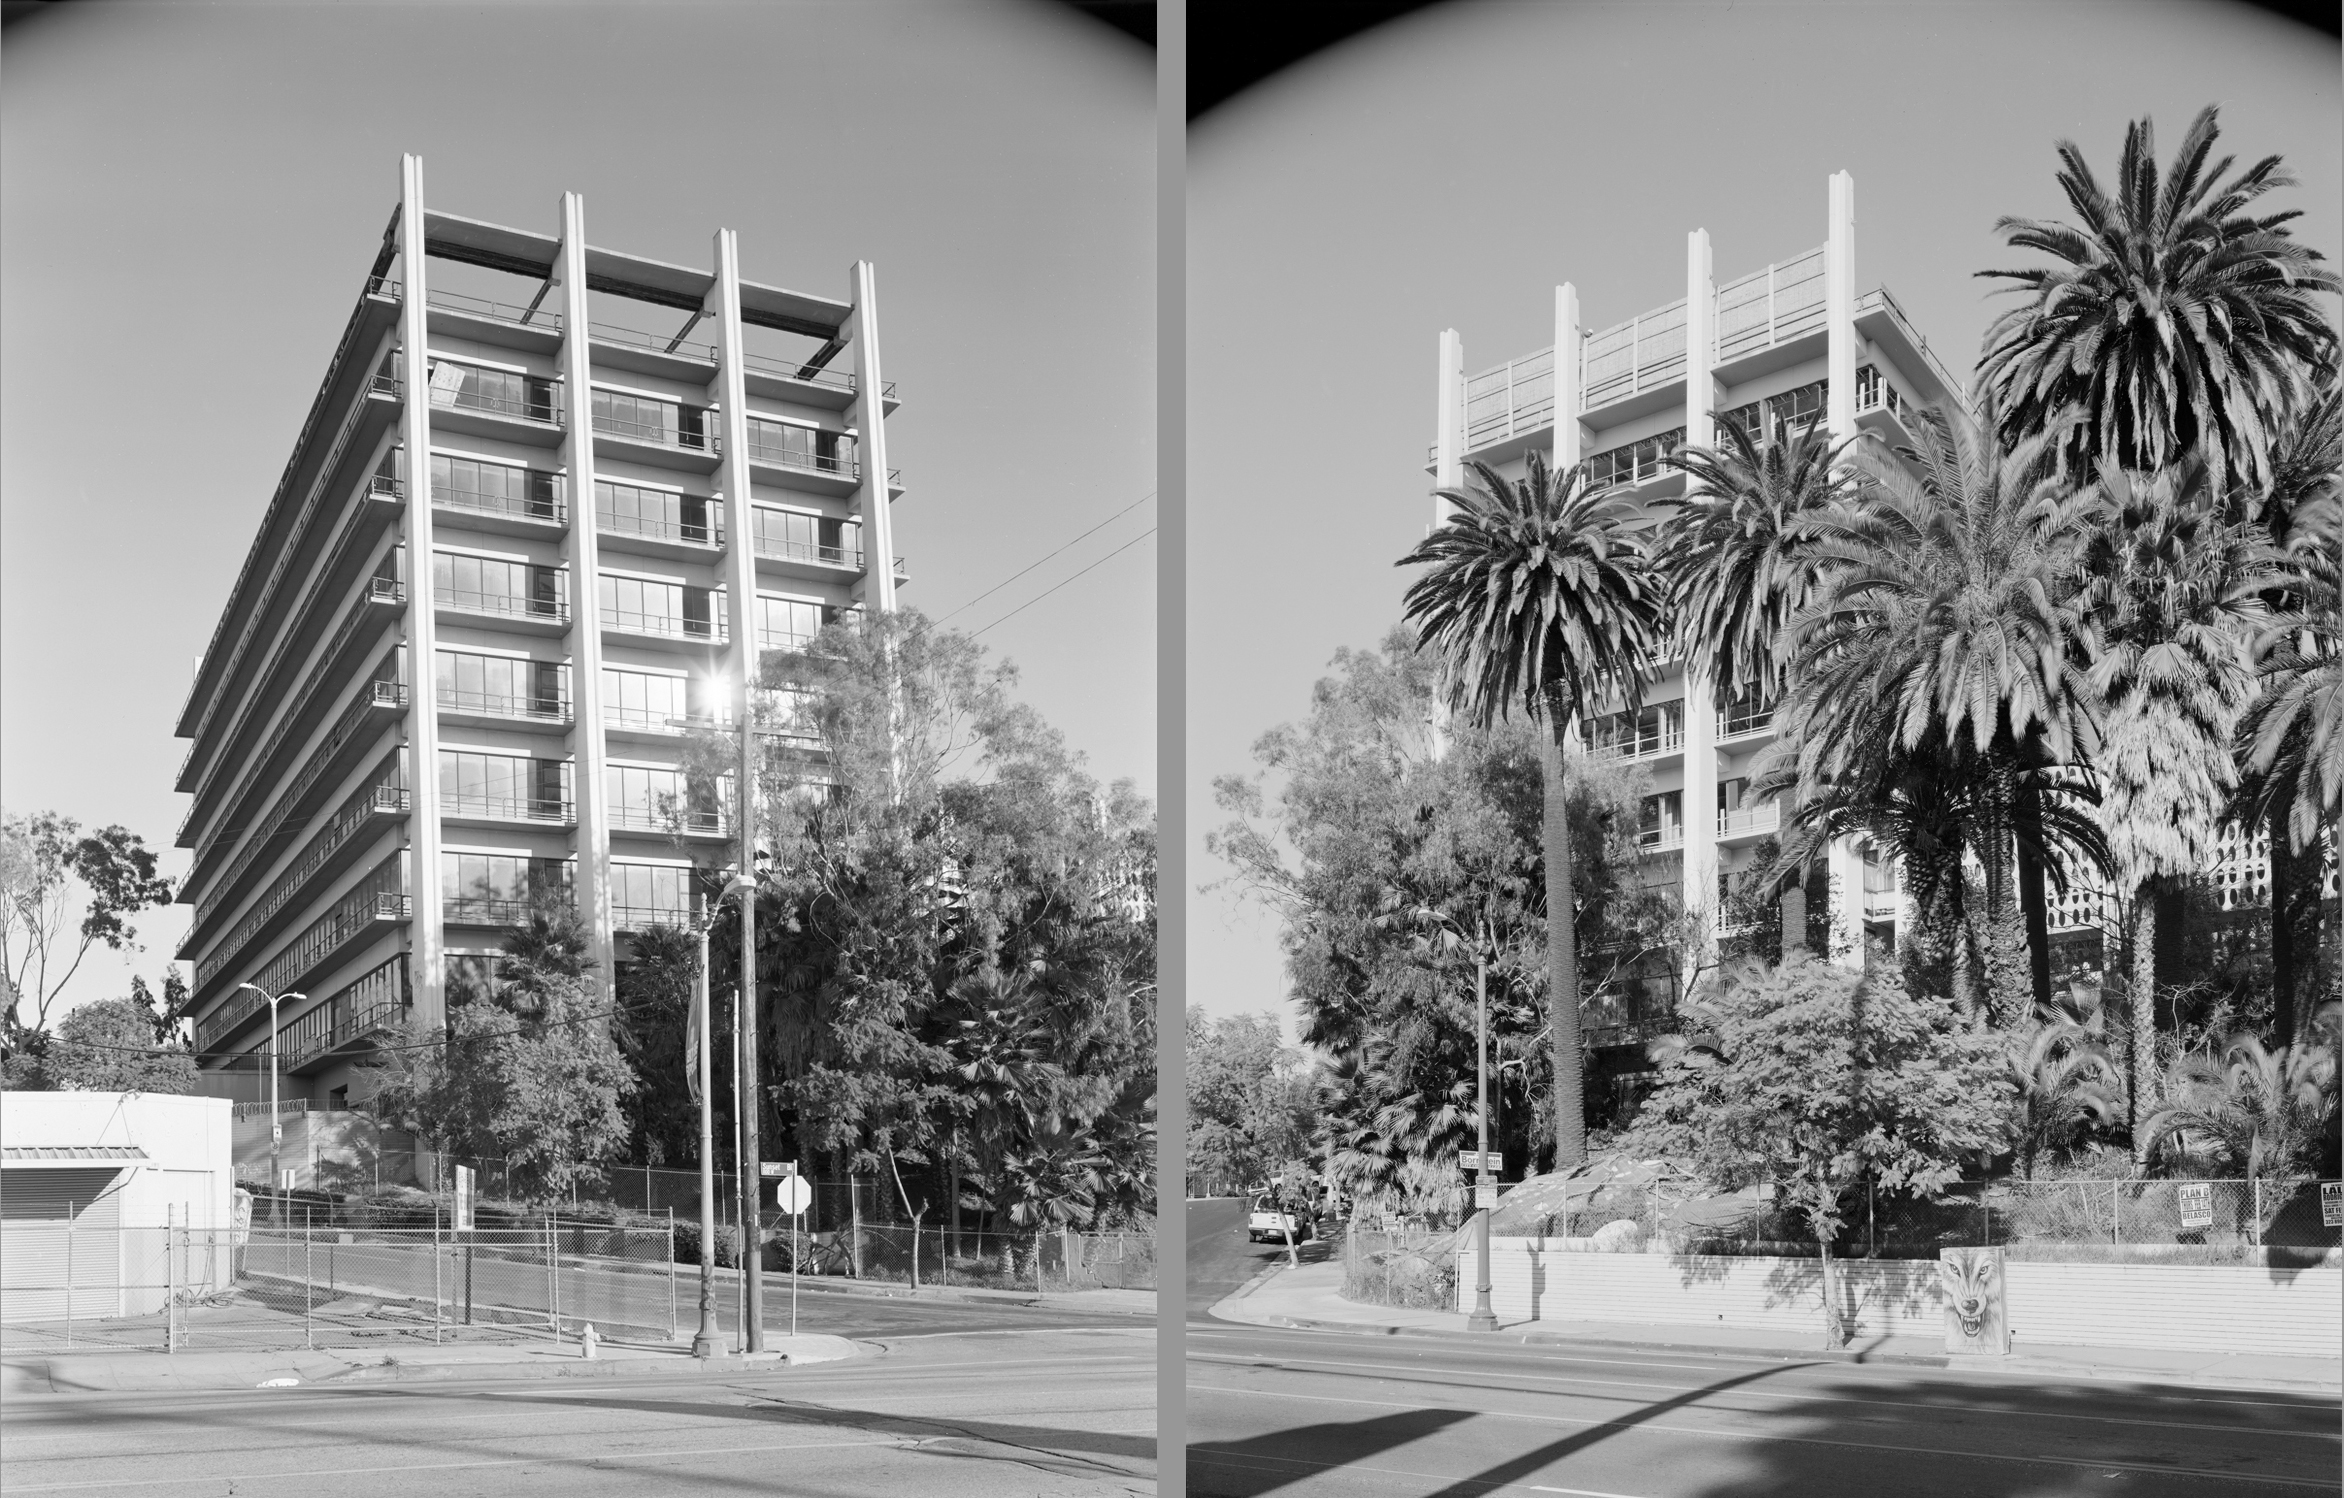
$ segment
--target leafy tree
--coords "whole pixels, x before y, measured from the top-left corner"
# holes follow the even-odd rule
[[[1892,965],[1851,972],[1807,957],[1770,969],[1745,969],[1691,1008],[1699,1042],[1678,1047],[1621,1146],[1630,1153],[1678,1159],[1718,1188],[1775,1185],[1784,1203],[1806,1219],[1824,1258],[1828,1342],[1842,1341],[1829,1253],[1868,1182],[1880,1190],[1930,1196],[1961,1177],[1963,1162],[2001,1144],[2007,1120],[2008,1079],[2002,1037],[1964,1025],[1947,1002],[1912,992]]]
[[[195,1090],[196,1064],[186,1047],[157,1040],[151,1004],[134,997],[91,1001],[66,1012],[39,1058],[36,1072],[22,1083],[12,1078],[9,1085],[69,1091],[109,1091],[189,1094]]]
[[[2179,1164],[2268,1179],[2315,1168],[2322,1142],[2334,1134],[2338,1120],[2337,1037],[2344,1010],[2329,1004],[2304,1040],[2292,1046],[2269,1047],[2250,1033],[2231,1035],[2225,1043],[2183,1056],[2175,1068],[2165,1105],[2147,1119],[2144,1131],[2151,1155],[2162,1154]]]
[[[470,976],[452,985],[445,1031],[412,1021],[398,1043],[375,1053],[384,1078],[373,1100],[378,1115],[452,1153],[501,1157],[508,1162],[515,1191],[525,1199],[552,1202],[603,1183],[605,1166],[623,1150],[630,1130],[624,1102],[638,1085],[586,974],[576,916],[561,896],[548,898],[508,937],[492,981]]]
[[[169,904],[175,896],[174,882],[157,874],[157,858],[139,836],[116,824],[84,834],[78,822],[49,811],[26,816],[0,816],[0,991],[0,1048],[16,1052],[48,1028],[49,1012],[94,946],[118,952],[139,950],[132,918],[147,910]],[[20,1011],[26,999],[33,1005],[29,1023]]]
[[[654,926],[635,934],[630,958],[618,966],[615,985],[617,1008],[612,1031],[640,1085],[625,1100],[631,1131],[630,1155],[644,1163],[696,1162],[698,1151],[698,1106],[691,1091],[688,1069],[698,1064],[686,1046],[696,986],[699,941],[693,932],[676,927]],[[724,1045],[712,1046],[711,1062],[723,1061]]]
[[[1979,375],[1997,400],[2001,435],[2010,444],[2059,429],[2059,452],[2069,472],[2086,475],[2105,467],[2156,472],[2197,450],[2221,489],[2235,477],[2259,488],[2270,478],[2272,437],[2291,413],[2313,399],[2313,374],[2332,363],[2337,339],[2317,295],[2344,290],[2344,283],[2286,228],[2299,212],[2255,213],[2256,200],[2296,181],[2272,154],[2224,181],[2233,157],[2206,165],[2219,134],[2215,106],[2197,115],[2160,182],[2151,120],[2130,123],[2112,187],[2104,189],[2073,142],[2060,141],[2058,182],[2078,221],[2073,224],[2004,217],[1995,225],[2013,248],[2043,251],[2058,262],[2050,267],[1979,272],[2008,282],[2024,298],[1989,328]]]
[[[2261,527],[2226,520],[2204,463],[2192,455],[2154,477],[2107,472],[2085,511],[2090,538],[2076,560],[2082,583],[2074,603],[2103,735],[2095,765],[2104,788],[2102,814],[2112,875],[2128,904],[2133,1047],[2132,1082],[2136,1160],[2146,1156],[2145,1109],[2157,1072],[2153,1048],[2141,1043],[2155,1032],[2155,933],[2160,882],[2188,875],[2211,861],[2215,837],[2236,785],[2231,742],[2254,685],[2249,632],[2261,615],[2259,593],[2273,578]]]
[[[2021,1175],[2031,1179],[2041,1156],[2070,1148],[2084,1128],[2111,1124],[2124,1113],[2124,1077],[2106,1053],[2104,1018],[2096,991],[2076,991],[2064,1003],[2039,1007],[2031,1030],[2013,1038],[2009,1056],[2009,1079],[2014,1110],[2012,1129]]]
[[[1189,1172],[1243,1189],[1270,1177],[1283,1162],[1305,1155],[1315,1132],[1314,1088],[1298,1053],[1283,1045],[1276,1020],[1267,1014],[1210,1018],[1200,1006],[1191,1003],[1186,1016],[1185,1078],[1189,1116],[1187,1159]]]
[[[1419,645],[1441,658],[1446,702],[1472,725],[1488,729],[1511,709],[1546,727],[1542,853],[1546,890],[1549,1004],[1555,1089],[1554,1122],[1558,1166],[1573,1167],[1586,1159],[1583,1051],[1566,765],[1572,724],[1617,696],[1633,708],[1652,669],[1661,623],[1663,593],[1631,505],[1591,486],[1583,464],[1557,478],[1533,449],[1525,481],[1511,484],[1484,463],[1472,463],[1474,484],[1440,493],[1455,512],[1397,565],[1428,567],[1405,594],[1405,617],[1419,631]]]

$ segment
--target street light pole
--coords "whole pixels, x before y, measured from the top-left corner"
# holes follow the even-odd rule
[[[697,1044],[696,1055],[686,1063],[697,1068],[699,1103],[700,1220],[699,1324],[690,1350],[695,1358],[709,1358],[715,1353],[715,1319],[714,1262],[715,1219],[712,1102],[712,1048],[710,1002],[708,926],[704,917],[698,924],[699,949],[693,1001]]]
[[[283,999],[307,997],[295,991],[273,995],[252,982],[238,984],[238,991],[248,990],[262,997],[269,1004],[269,1094],[271,1134],[270,1159],[270,1183],[271,1199],[276,1208],[274,1215],[280,1225],[284,1219],[280,1166],[281,1124],[279,1114],[279,1081],[278,1008]]]
[[[761,1260],[762,1256],[760,1194],[762,1177],[759,1134],[761,1096],[758,1042],[757,968],[754,925],[757,814],[756,741],[751,683],[745,675],[742,682],[738,785],[740,804],[740,862],[737,880],[740,906],[741,976],[737,1002],[741,1036],[742,1091],[741,1162],[744,1208],[742,1219],[741,1258],[745,1289],[745,1351],[763,1351]]]
[[[1476,950],[1477,1066],[1477,1107],[1479,1127],[1479,1156],[1475,1178],[1477,1230],[1476,1254],[1477,1266],[1476,1306],[1468,1320],[1468,1331],[1495,1332],[1496,1324],[1491,1299],[1490,1209],[1480,1201],[1482,1183],[1489,1178],[1488,1061],[1487,1006],[1486,999],[1487,949]]]

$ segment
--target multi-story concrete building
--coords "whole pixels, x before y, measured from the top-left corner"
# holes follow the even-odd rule
[[[510,228],[426,209],[420,160],[407,158],[396,212],[199,668],[176,731],[192,742],[177,787],[193,799],[177,842],[195,853],[182,895],[195,911],[180,957],[192,962],[195,1041],[209,1068],[266,1055],[270,994],[286,993],[277,1021],[288,1096],[338,1105],[369,1043],[408,1019],[443,1020],[450,966],[491,954],[535,894],[569,890],[607,986],[634,930],[690,918],[694,867],[731,862],[742,818],[734,787],[694,793],[681,769],[687,733],[733,723],[759,652],[799,648],[842,609],[892,609],[896,583],[884,417],[897,403],[881,372],[873,267],[857,263],[840,300],[745,280],[733,231],[718,231],[705,270],[590,245],[581,198],[566,194],[555,233]]]

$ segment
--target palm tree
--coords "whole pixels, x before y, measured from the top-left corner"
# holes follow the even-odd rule
[[[2267,825],[2271,842],[2275,1041],[2286,1045],[2296,1031],[2298,1006],[2293,933],[2298,900],[2318,897],[2320,838],[2344,816],[2344,588],[2334,538],[2344,533],[2344,504],[2331,494],[2297,510],[2285,561],[2286,602],[2254,643],[2260,692],[2239,720],[2236,750],[2241,779],[2238,808],[2248,825]],[[2308,870],[2297,869],[2297,860],[2308,850],[2316,853]]]
[[[1439,652],[1447,703],[1483,728],[1513,708],[1546,725],[1543,838],[1556,1099],[1557,1170],[1585,1161],[1582,1043],[1573,886],[1567,827],[1566,738],[1575,719],[1613,694],[1635,703],[1653,667],[1663,594],[1631,506],[1589,483],[1584,465],[1556,477],[1534,449],[1524,482],[1510,483],[1483,462],[1472,463],[1474,484],[1440,493],[1456,512],[1397,564],[1430,567],[1406,591],[1403,617],[1418,630],[1419,647]]]
[[[2147,1120],[2144,1132],[2152,1149],[2171,1143],[2179,1153],[2198,1155],[2254,1179],[2288,1175],[2310,1164],[2322,1138],[2335,1128],[2338,1074],[2335,1042],[2339,1011],[2332,1005],[2325,1008],[2312,1036],[2293,1046],[2268,1047],[2250,1033],[2232,1036],[2219,1055],[2200,1053],[2183,1058],[2174,1072],[2173,1100]]]
[[[2236,782],[2230,744],[2254,690],[2248,628],[2262,613],[2256,592],[2274,579],[2261,527],[2227,522],[2209,465],[2195,453],[2153,477],[2110,471],[2087,502],[2092,538],[2078,557],[2079,590],[2072,599],[2104,738],[2097,760],[2111,873],[2129,903],[2130,995],[2133,1022],[2132,1117],[2136,1158],[2145,1159],[2150,1140],[2143,1113],[2154,1084],[2156,907],[2161,883],[2205,867]]]
[[[1685,653],[1689,673],[1709,676],[1719,707],[1752,688],[1770,700],[1780,695],[1785,674],[1778,648],[1791,617],[1805,605],[1814,582],[1817,542],[1811,519],[1848,496],[1849,482],[1835,471],[1855,438],[1836,443],[1818,427],[1820,412],[1793,436],[1780,430],[1763,445],[1738,423],[1723,423],[1724,447],[1681,447],[1660,460],[1688,476],[1685,495],[1657,501],[1673,510],[1660,531],[1657,548],[1676,642]]]
[[[2249,205],[2293,181],[2274,154],[2224,181],[2234,157],[2206,166],[2219,131],[2212,105],[2195,118],[2160,185],[2150,119],[2129,124],[2112,191],[2101,187],[2074,142],[2060,141],[2058,179],[2078,224],[2003,217],[1995,226],[2013,248],[2044,251],[2060,263],[2046,268],[1983,271],[2026,297],[1990,327],[1978,375],[1998,400],[2002,435],[2012,443],[2075,419],[2059,447],[2067,471],[2084,476],[2103,466],[2154,471],[2202,448],[2220,488],[2236,477],[2259,487],[2270,477],[2272,434],[2312,393],[2311,372],[2331,363],[2337,341],[2314,294],[2344,289],[2316,252],[2294,240],[2285,226],[2297,212],[2255,215]]]
[[[1790,785],[1795,821],[1814,829],[1857,810],[1885,811],[1901,796],[1934,841],[1923,860],[1924,874],[1947,879],[1959,902],[1963,852],[1977,854],[1986,871],[1985,933],[2007,926],[2012,914],[2011,841],[2026,805],[2039,825],[2055,767],[2080,764],[2094,741],[2061,599],[2078,541],[2073,512],[2053,472],[2051,433],[2005,447],[1990,402],[1978,421],[1952,406],[1915,414],[1917,444],[1887,455],[1859,446],[1860,493],[1812,518],[1819,589],[1788,631],[1793,684],[1776,716],[1780,738],[1763,763],[1759,792]],[[2018,880],[2034,962],[2034,1001],[2047,1000],[2047,925],[2040,879]],[[2027,1012],[2013,972],[1987,974],[2007,1019]],[[1981,945],[1975,912],[1955,958]],[[2041,857],[2045,836],[2020,839],[2021,856]],[[1976,983],[1957,983],[1972,1004],[1980,997]]]
[[[2042,1152],[2068,1148],[2084,1125],[2112,1123],[2117,1114],[2124,1081],[2104,1048],[2102,1019],[2096,999],[2086,1004],[2038,1006],[2034,1030],[2016,1043],[2008,1059],[2016,1112],[2017,1151],[2022,1175],[2029,1179]]]

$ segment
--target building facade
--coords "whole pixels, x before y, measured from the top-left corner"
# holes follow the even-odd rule
[[[191,688],[176,731],[192,741],[176,788],[193,798],[177,842],[194,853],[181,896],[195,911],[179,957],[191,963],[195,1042],[207,1069],[266,1064],[271,993],[286,1096],[343,1105],[362,1055],[410,1018],[443,1022],[451,968],[490,956],[533,899],[566,893],[584,919],[604,996],[633,931],[690,921],[698,902],[693,869],[739,860],[744,788],[686,779],[686,735],[735,726],[762,652],[797,650],[844,610],[891,610],[901,574],[892,539],[885,417],[897,404],[881,368],[873,267],[858,262],[838,300],[744,280],[734,232],[717,231],[706,270],[592,246],[579,196],[563,197],[557,233],[508,228],[426,208],[421,161],[406,157],[399,205]]]

